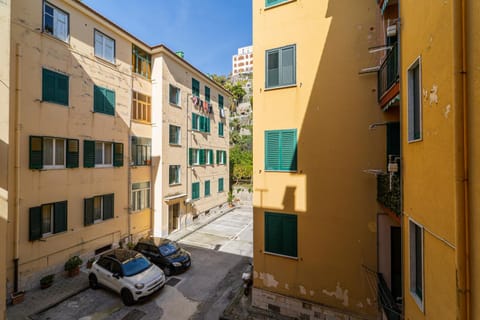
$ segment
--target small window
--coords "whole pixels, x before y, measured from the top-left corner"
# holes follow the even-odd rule
[[[32,241],[40,239],[47,236],[61,232],[67,231],[67,201],[62,201],[49,204],[45,204],[38,207],[29,208],[29,240]]]
[[[296,68],[295,64],[296,56],[296,45],[291,45],[285,47],[268,50],[266,52],[266,88],[272,88],[293,85],[296,83]]]
[[[151,97],[147,95],[134,91],[133,90],[132,97],[133,95],[132,106],[132,119],[138,121],[149,123],[151,122]]]
[[[421,79],[420,58],[408,69],[408,141],[410,142],[417,141],[422,139],[421,99]]]
[[[44,2],[44,6],[43,27],[44,32],[49,34],[67,43],[69,36],[69,15],[63,11],[57,8],[46,2]]]
[[[205,155],[206,159],[205,163],[208,165],[213,165],[214,163],[214,154],[212,149],[205,149]]]
[[[204,182],[204,191],[205,197],[211,196],[210,195],[210,180],[208,180]]]
[[[42,69],[42,101],[54,103],[66,106],[68,106],[69,102],[69,77],[63,74],[58,73],[47,69]]]
[[[169,184],[172,185],[176,185],[181,183],[180,168],[181,168],[180,165],[170,165],[169,168]]]
[[[265,212],[265,252],[277,254],[292,257],[297,257],[297,216],[293,214],[289,214]]]
[[[97,141],[84,140],[84,168],[101,167],[119,167],[123,166],[123,143],[117,143]]]
[[[141,183],[132,183],[131,202],[132,207],[132,211],[140,211],[147,208],[150,208],[150,182],[143,182]]]
[[[194,78],[192,78],[192,95],[195,96],[199,97],[200,95],[200,85],[199,81]]]
[[[180,89],[172,85],[169,85],[169,102],[174,105],[176,106],[180,106]]]
[[[169,143],[171,144],[180,145],[181,143],[181,127],[173,125],[169,125]]]
[[[220,122],[219,121],[218,128],[218,135],[221,137],[225,136],[224,135],[224,123]]]
[[[112,63],[115,63],[115,41],[101,32],[95,29],[94,34],[94,46],[95,56],[99,57]]]
[[[152,78],[151,77],[151,55],[147,53],[138,47],[134,45],[132,47],[132,62],[133,72],[142,76],[148,79]]]
[[[268,7],[272,6],[285,2],[290,1],[288,0],[265,0],[265,6]]]
[[[297,170],[297,129],[290,129],[288,130],[277,130],[265,131],[265,170],[272,171],[285,171],[289,172]]]
[[[73,168],[79,168],[79,141],[75,139],[70,139],[50,137],[46,137],[30,136],[29,165],[30,169],[50,169]]]
[[[196,130],[201,132],[210,133],[210,119],[211,118],[200,115],[193,113],[192,114],[192,130]]]
[[[218,181],[218,191],[219,193],[224,191],[224,178],[219,178]]]
[[[85,226],[100,222],[104,220],[112,219],[114,216],[114,194],[108,194],[84,199],[84,224]]]
[[[101,142],[97,141],[96,143],[95,141],[95,166],[112,166],[113,164],[113,143],[109,142]]]
[[[424,294],[423,273],[423,228],[414,222],[410,220],[409,224],[410,266],[410,291],[420,308],[423,310],[423,298]]]
[[[115,115],[115,92],[111,90],[94,85],[94,112],[104,113],[110,115]]]
[[[189,164],[192,165],[200,165],[200,149],[189,148]]]
[[[210,88],[206,86],[205,87],[205,100],[208,102],[210,102],[211,98],[210,97]]]
[[[218,95],[218,99],[219,109],[223,109],[224,107],[224,97],[222,95]]]
[[[200,183],[198,182],[194,182],[196,183],[192,183],[192,200],[194,200],[199,199],[200,195]]]
[[[226,151],[221,150],[217,150],[217,164],[221,164],[222,165],[226,164],[226,160],[227,154],[226,156]]]
[[[132,136],[131,141],[132,141],[131,146],[132,158],[134,166],[142,166],[151,164],[151,139],[147,138]]]

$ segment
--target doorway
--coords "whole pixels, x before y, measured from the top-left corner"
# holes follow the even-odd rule
[[[176,204],[169,205],[169,233],[178,230],[179,226],[180,212],[180,204],[178,203],[174,203]]]

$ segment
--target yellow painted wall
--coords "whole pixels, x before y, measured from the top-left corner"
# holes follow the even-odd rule
[[[8,162],[9,150],[12,149],[9,134],[10,98],[10,67],[9,63],[10,59],[10,29],[11,5],[10,0],[0,2],[0,30],[3,30],[0,34],[0,40],[2,44],[0,51],[0,59],[1,63],[0,72],[0,162],[0,236],[1,234],[0,247],[0,319],[6,319],[5,309],[6,295],[6,269],[7,227],[7,222],[9,218],[9,214],[8,205],[9,201],[8,170]]]
[[[376,298],[369,287],[363,265],[376,270],[376,179],[362,170],[385,168],[385,134],[375,130],[367,130],[370,124],[384,121],[384,116],[377,105],[376,75],[358,76],[360,70],[377,64],[377,57],[368,53],[368,48],[378,44],[376,15],[378,9],[376,1],[288,1],[281,5],[266,9],[264,0],[253,0],[253,44],[255,57],[253,86],[254,96],[254,244],[255,288],[263,289],[296,298],[315,302],[357,314],[375,315],[378,309],[372,304]],[[264,211],[292,213],[298,215],[298,260],[264,253]],[[298,169],[296,173],[264,172],[264,130],[298,128]],[[265,50],[296,44],[296,85],[288,88],[265,90]]]
[[[403,150],[403,196],[404,226],[408,226],[409,217],[424,227],[424,311],[417,305],[410,292],[410,267],[408,227],[404,227],[404,259],[405,319],[455,319],[457,307],[456,292],[456,265],[455,261],[457,241],[455,228],[457,215],[462,213],[457,210],[458,201],[462,201],[461,195],[457,190],[457,181],[456,170],[461,164],[456,159],[456,134],[455,129],[458,124],[461,106],[458,102],[459,92],[458,46],[459,34],[455,34],[456,15],[457,5],[452,1],[400,1],[401,39],[402,146]],[[422,139],[417,142],[407,143],[408,124],[407,110],[408,84],[408,68],[419,56],[421,60],[421,85]]]

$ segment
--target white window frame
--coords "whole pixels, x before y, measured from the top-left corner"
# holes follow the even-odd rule
[[[94,32],[94,52],[95,56],[102,59],[112,63],[115,63],[115,54],[116,49],[115,44],[116,44],[114,39],[95,29]],[[109,42],[111,45],[111,57],[107,56],[107,49]],[[100,43],[100,47],[97,47],[97,36]]]
[[[170,124],[169,127],[169,144],[176,145],[181,145],[181,127],[179,126]],[[176,136],[177,140],[176,142],[171,142],[170,139],[171,127],[177,128],[176,132]]]
[[[45,146],[46,140],[52,140],[52,163],[54,164],[48,165],[45,164],[45,153],[44,153],[43,158],[43,169],[62,169],[66,168],[66,154],[67,150],[66,139],[62,138],[47,137],[43,137],[43,147],[42,145],[43,153],[46,149]],[[56,141],[59,140],[63,140],[63,164],[56,164]]]
[[[131,201],[132,211],[135,212],[150,208],[151,206],[151,186],[150,181],[146,181],[148,182],[132,183],[131,189]],[[139,185],[146,183],[146,186],[141,186]],[[138,197],[140,199],[138,202]]]
[[[179,165],[170,165],[169,168],[169,185],[172,186],[178,185],[181,184],[181,166]],[[175,174],[177,178],[176,181],[172,182],[170,180],[170,170],[171,170],[174,169],[176,173],[177,174]]]
[[[200,165],[200,159],[199,155],[200,149],[193,149],[192,156],[193,157],[192,161],[192,165]]]
[[[220,151],[222,152],[219,152],[220,157],[219,164],[226,164],[225,157],[226,159],[226,151],[222,150]]]
[[[113,142],[95,141],[95,167],[113,167],[114,157],[114,144]],[[111,146],[111,153],[110,160],[111,158],[111,163],[105,163],[105,145],[108,144]],[[97,163],[97,161],[98,161],[96,152],[97,150],[97,144],[102,144],[102,154],[101,163]]]
[[[49,34],[62,41],[67,42],[69,41],[69,14],[64,11],[59,9],[48,2],[44,1],[43,12],[43,31],[48,34]],[[47,31],[45,27],[45,18],[47,15],[51,16],[53,20],[53,32]],[[45,11],[47,6],[53,9],[53,17]],[[64,33],[65,34],[61,34],[60,29],[60,23],[65,24]],[[61,21],[62,18],[65,18],[65,21]]]
[[[42,217],[42,238],[53,234],[54,232],[53,226],[54,220],[54,204],[45,204],[41,206],[42,213],[41,211]],[[46,232],[44,232],[43,228],[44,224],[44,220],[43,211],[46,206],[50,206],[50,231]]]
[[[206,154],[207,152],[206,161],[206,165],[211,165],[213,164],[213,160],[215,160],[211,158],[211,155],[214,153],[212,152],[211,154],[210,150],[211,149],[205,149]]]
[[[410,281],[409,290],[410,294],[422,312],[424,311],[425,284],[424,261],[424,230],[423,226],[411,219],[409,219],[409,275]],[[417,285],[416,280],[416,236],[415,229],[416,227],[420,228],[421,233],[420,234],[421,238],[420,241],[422,262],[421,260],[422,285],[421,283],[422,291],[422,297],[419,297],[415,289]]]
[[[171,84],[169,84],[169,93],[168,100],[169,98],[169,103],[175,106],[180,107],[181,103],[180,104],[181,98],[181,91],[178,87]],[[176,95],[176,102],[172,102],[171,97],[172,89],[175,89]]]
[[[407,131],[408,143],[417,142],[423,140],[423,132],[422,95],[422,80],[421,57],[418,57],[407,69],[407,122],[408,129]],[[418,138],[415,138],[414,133],[415,129],[414,125],[415,117],[415,104],[413,92],[413,86],[414,84],[412,71],[416,68],[418,68],[418,104],[419,130],[420,134]]]

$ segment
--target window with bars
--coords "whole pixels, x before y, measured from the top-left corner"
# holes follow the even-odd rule
[[[38,240],[47,236],[50,235],[62,232],[67,231],[67,201],[62,201],[29,208],[29,240],[31,241]]]
[[[43,31],[65,42],[68,42],[69,34],[69,15],[65,12],[61,10],[47,2],[44,2],[43,23]]]
[[[114,218],[114,194],[108,194],[106,195],[97,196],[90,198],[84,199],[84,225],[86,226],[106,220]]]
[[[132,62],[133,72],[142,76],[148,79],[152,78],[151,77],[151,55],[145,52],[145,51],[134,45],[132,45]]]
[[[114,40],[98,30],[94,30],[94,48],[95,56],[115,64],[115,40]]]
[[[296,82],[296,45],[290,45],[280,48],[272,49],[266,51],[266,81],[265,88],[271,88],[294,85]]]
[[[84,140],[84,168],[101,167],[108,167],[112,166],[119,167],[123,166],[123,143]]]
[[[132,97],[132,119],[138,121],[149,123],[151,123],[151,97],[147,95],[134,91],[133,90]]]
[[[179,165],[170,165],[169,168],[169,185],[177,185],[181,183],[181,175],[180,177],[181,171],[181,166]]]
[[[151,139],[142,137],[132,136],[131,139],[131,157],[133,165],[137,166],[150,165],[151,163]]]
[[[79,140],[53,137],[30,136],[29,141],[29,169],[48,169],[71,168],[79,168]]]
[[[147,208],[151,208],[150,201],[151,193],[150,182],[143,182],[139,183],[132,183],[131,203],[132,211],[140,211]]]

